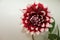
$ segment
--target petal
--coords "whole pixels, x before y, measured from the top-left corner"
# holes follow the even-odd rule
[[[46,27],[49,27],[49,23],[46,23]]]
[[[31,26],[31,30],[34,30],[33,26],[32,28]]]
[[[47,28],[45,28],[45,32],[46,32],[50,29]]]
[[[29,19],[29,17],[26,17],[26,19]]]
[[[37,25],[40,26],[40,24]]]
[[[55,22],[54,21],[51,17],[50,22],[51,23]]]
[[[45,27],[45,26],[44,22],[41,27]]]
[[[46,21],[49,21],[50,20],[49,17],[46,17]]]
[[[38,7],[38,5],[36,5],[36,10]]]
[[[41,28],[40,31],[43,32],[44,32],[44,28]]]
[[[25,20],[25,23],[27,23],[27,20]]]
[[[34,29],[37,30],[38,30],[38,26],[37,28]]]
[[[29,13],[27,13],[27,16],[29,16]]]
[[[44,14],[43,15],[47,14],[44,12],[46,11],[42,11],[40,12]]]

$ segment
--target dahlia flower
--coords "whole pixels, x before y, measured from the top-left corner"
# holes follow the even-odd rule
[[[53,22],[52,15],[51,17],[49,10],[48,12],[48,8],[45,8],[43,4],[39,3],[37,4],[35,3],[31,5],[25,9],[22,10],[26,10],[25,11],[23,15],[22,21],[24,26],[23,25],[24,29],[25,27],[26,33],[30,33],[31,35],[35,34],[39,35],[41,32],[45,32],[49,30],[49,28],[53,27],[52,26],[51,23]]]

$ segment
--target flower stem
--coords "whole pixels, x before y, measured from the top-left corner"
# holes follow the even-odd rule
[[[59,37],[59,29],[57,24],[58,31],[58,35],[57,40],[60,40],[58,39]]]
[[[32,35],[32,40],[34,40],[34,35]]]

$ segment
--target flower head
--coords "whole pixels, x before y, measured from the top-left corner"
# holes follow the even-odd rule
[[[24,19],[23,17],[22,20],[24,25],[24,29],[25,27],[28,31],[29,32],[32,34],[36,34],[34,33],[39,34],[41,32],[49,31],[47,30],[51,27],[49,26],[51,23],[50,19],[53,17],[49,16],[50,13],[48,12],[48,8],[46,8],[43,6],[44,5],[40,3],[36,4],[35,3],[30,6],[26,8],[28,9],[22,9],[25,10],[24,14],[23,15]]]

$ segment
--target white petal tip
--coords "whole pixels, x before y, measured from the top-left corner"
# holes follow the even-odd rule
[[[46,32],[50,29],[47,28],[45,28],[45,32]]]
[[[43,23],[42,26],[43,27],[46,25]]]
[[[34,30],[33,26],[32,28],[31,26],[31,30]]]
[[[34,29],[37,30],[38,30],[38,28]]]
[[[44,28],[41,28],[40,31],[43,32],[44,32]]]
[[[54,21],[51,17],[50,22],[50,23],[54,22]]]
[[[27,20],[25,20],[25,23],[27,23]]]
[[[46,23],[46,27],[49,27],[49,23]]]
[[[29,13],[26,14],[29,15]]]

